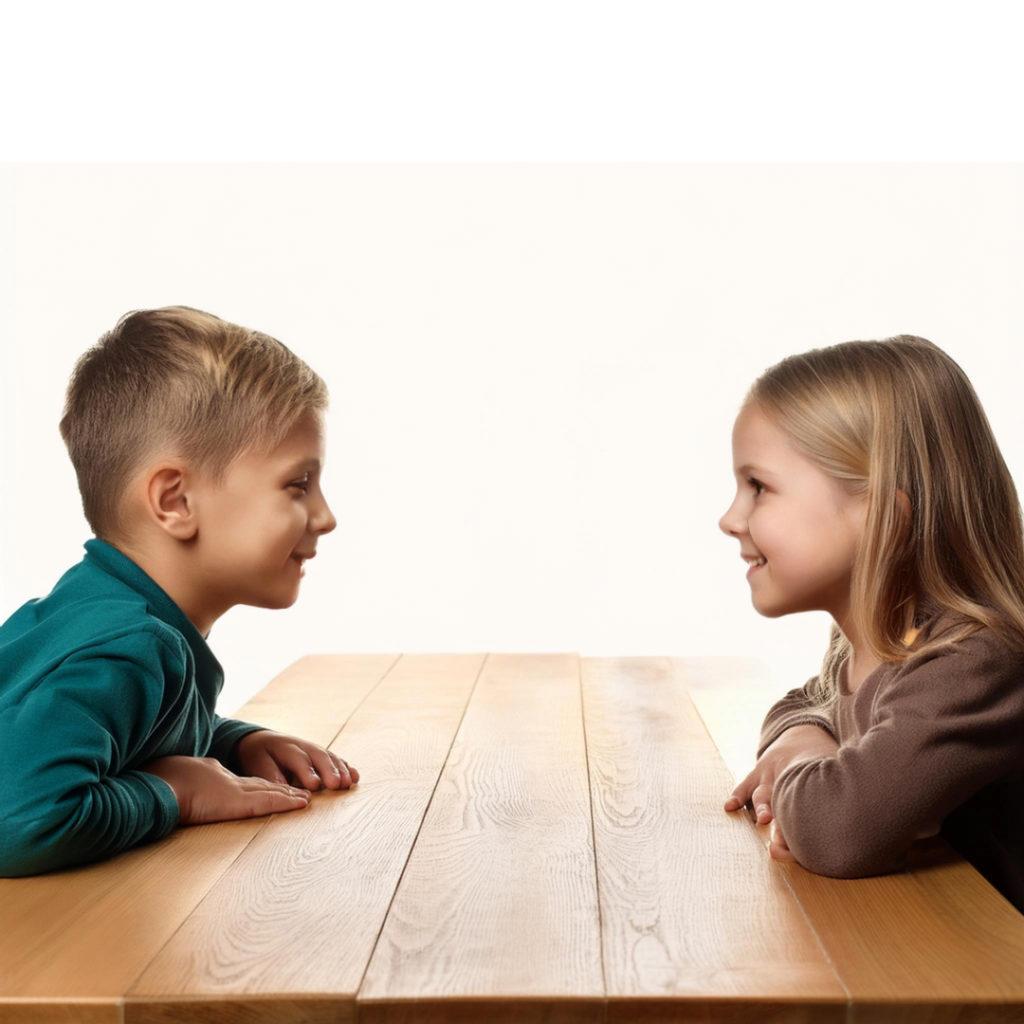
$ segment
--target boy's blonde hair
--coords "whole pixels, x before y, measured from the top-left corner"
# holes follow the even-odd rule
[[[171,306],[127,313],[77,360],[69,383],[59,428],[76,473],[85,516],[95,535],[107,539],[125,537],[127,530],[123,500],[130,479],[150,458],[166,450],[182,458],[193,469],[219,486],[233,460],[248,452],[273,450],[305,413],[327,410],[329,398],[325,382],[302,360],[277,339],[191,307]]]
[[[1024,647],[1024,531],[1016,489],[975,391],[960,366],[936,345],[922,337],[902,335],[878,341],[851,341],[791,356],[768,369],[754,382],[742,405],[754,405],[784,431],[797,449],[853,495],[868,496],[865,531],[852,574],[850,612],[861,635],[883,661],[902,661],[960,641],[983,627],[990,627],[1015,647]],[[838,673],[851,645],[835,623],[817,684],[817,700],[826,707],[838,698]],[[915,645],[902,643],[909,630],[939,612],[950,615],[952,625]],[[909,497],[909,515],[903,514],[897,489]]]

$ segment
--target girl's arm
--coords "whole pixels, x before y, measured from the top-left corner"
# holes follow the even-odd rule
[[[766,748],[776,741],[784,731],[798,725],[816,725],[828,732],[838,742],[836,731],[830,716],[817,705],[812,696],[812,689],[817,683],[818,677],[814,676],[803,686],[790,691],[770,708],[763,722],[755,758],[760,759]]]
[[[911,843],[923,835],[934,834],[946,816],[981,789],[1012,770],[1024,760],[1024,654],[1007,646],[987,628],[950,649],[911,662],[882,683],[870,709],[871,719],[864,734],[843,744],[832,757],[798,761],[778,773],[773,786],[773,814],[796,861],[813,872],[836,877],[858,877],[901,870]]]
[[[829,732],[811,724],[798,724],[789,727],[760,755],[751,771],[736,786],[725,805],[725,810],[734,811],[748,803],[752,803],[758,824],[765,824],[772,820],[772,791],[776,777],[797,761],[833,756],[839,746]]]

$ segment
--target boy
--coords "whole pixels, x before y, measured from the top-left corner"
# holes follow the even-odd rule
[[[75,469],[87,521],[96,537],[85,541],[86,556],[61,577],[47,597],[26,601],[0,629],[0,876],[22,876],[97,861],[168,835],[176,826],[263,815],[306,807],[312,789],[346,789],[360,778],[355,768],[316,744],[214,713],[224,674],[206,641],[214,621],[236,603],[280,609],[296,601],[303,559],[314,557],[317,540],[337,525],[318,484],[324,449],[323,419],[329,396],[321,378],[278,340],[189,307],[176,306],[127,314],[77,361],[59,428]]]

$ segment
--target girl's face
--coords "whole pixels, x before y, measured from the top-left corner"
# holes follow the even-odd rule
[[[826,610],[841,624],[848,616],[852,570],[867,511],[867,497],[854,497],[791,446],[785,434],[753,405],[742,409],[734,426],[732,443],[737,492],[732,504],[719,521],[720,529],[739,540],[741,555],[752,560],[760,556],[767,560],[763,566],[747,570],[753,605],[762,616],[777,617],[799,611]]]

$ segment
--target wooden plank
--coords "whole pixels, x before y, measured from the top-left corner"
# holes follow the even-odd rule
[[[771,862],[789,883],[834,964],[854,1003],[853,1021],[907,1022],[1024,1020],[1024,917],[942,839],[939,835],[913,844],[909,871],[860,879],[836,879],[816,875],[794,862]],[[712,694],[703,677],[689,690],[715,742],[724,750],[747,749],[746,759],[735,763],[744,776],[753,767],[760,725],[770,705],[784,694],[767,697],[755,687],[738,687]],[[704,675],[697,665],[693,676],[687,675],[687,659],[676,660],[685,683]],[[770,836],[769,826],[756,826],[766,846]],[[731,786],[724,791],[716,807],[721,810]]]
[[[330,744],[361,702],[399,661],[399,654],[306,655],[295,662],[251,698],[233,717],[269,726],[276,731],[302,737],[323,746]]]
[[[786,882],[766,856],[748,819],[721,811],[731,779],[669,658],[584,658],[582,665],[584,705],[590,767],[609,1020],[845,1021],[847,995]]]
[[[604,1009],[599,922],[577,657],[570,655],[489,655],[357,996],[360,1022],[500,1020],[577,1022],[600,1020]]]
[[[304,812],[278,816],[247,846],[127,993],[126,1018],[129,1024],[231,1020],[315,1024],[353,1019],[355,993],[485,656],[481,655],[420,655],[403,657],[354,714],[331,747],[360,768],[360,784],[348,791],[319,791]]]
[[[92,1022],[120,1021],[123,993],[249,843],[275,816],[270,816],[179,828],[160,842],[137,847],[107,861],[43,875],[0,880],[0,1018],[27,1022],[61,1020],[67,1012],[75,1019]],[[302,694],[318,688],[319,701],[304,701],[300,710],[277,708],[253,700],[231,716],[246,720],[258,703],[260,715],[250,719],[283,731],[295,731],[317,743],[329,744],[345,720],[395,661],[395,655],[352,656],[331,666],[318,658],[305,658],[285,669],[266,689],[279,694],[293,686]],[[307,815],[310,808],[288,814]]]
[[[676,672],[685,679],[689,696],[700,716],[729,773],[725,790],[721,794],[722,806],[737,783],[754,768],[761,725],[768,708],[783,695],[758,684],[708,686],[706,677],[699,667],[696,672],[687,665],[683,659],[674,659],[673,663]],[[701,680],[698,684],[691,683],[695,675]]]

